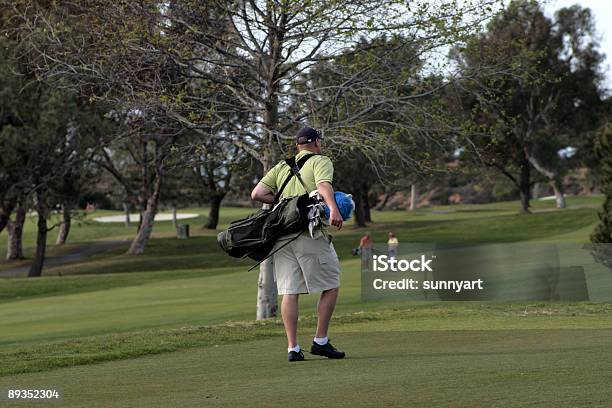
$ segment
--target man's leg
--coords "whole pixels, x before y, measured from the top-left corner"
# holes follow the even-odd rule
[[[297,346],[297,323],[299,311],[298,302],[299,298],[299,294],[284,294],[281,305],[281,313],[287,337],[288,344],[288,348],[293,348]]]
[[[323,356],[330,358],[345,358],[345,353],[334,348],[327,338],[327,334],[331,317],[334,311],[339,291],[340,268],[338,259],[332,244],[325,238],[315,239],[308,237],[297,241],[296,246],[297,258],[304,275],[304,279],[307,284],[308,292],[313,293],[322,292],[317,307],[317,325],[316,334],[310,349],[311,354]]]
[[[318,303],[317,312],[318,318],[317,320],[316,337],[321,338],[327,337],[329,325],[330,320],[334,310],[338,295],[339,288],[334,288],[322,292]]]
[[[316,334],[311,347],[311,354],[323,356],[334,359],[345,358],[345,352],[336,349],[329,341],[327,336],[330,320],[334,310],[339,290],[338,288],[322,291],[317,310],[318,316]]]

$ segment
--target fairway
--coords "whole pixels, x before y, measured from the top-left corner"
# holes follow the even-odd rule
[[[365,326],[355,326],[355,331],[338,333],[333,340],[350,350],[348,359],[335,361],[307,355],[307,362],[291,365],[281,362],[285,354],[279,346],[280,338],[229,345],[222,345],[136,359],[63,369],[0,379],[0,388],[58,387],[64,395],[60,407],[88,407],[251,406],[277,406],[282,405],[306,407],[330,404],[334,406],[495,407],[551,406],[558,407],[606,407],[611,398],[612,364],[612,329],[488,330],[405,331],[397,327],[390,331],[373,330]]]
[[[330,334],[333,343],[347,352],[347,359],[335,362],[306,354],[307,362],[287,364],[283,329],[280,320],[253,322],[257,275],[246,271],[251,264],[230,258],[219,252],[213,232],[195,229],[195,236],[186,241],[172,238],[170,223],[160,222],[147,251],[143,256],[128,257],[122,249],[97,254],[77,263],[49,269],[41,279],[0,279],[0,388],[57,388],[63,395],[61,401],[31,404],[70,407],[267,406],[292,405],[456,407],[588,407],[607,406],[612,396],[612,308],[609,303],[579,302],[430,302],[401,300],[365,301],[361,298],[360,259],[349,254],[363,232],[349,225],[334,236],[342,267],[341,292]],[[376,213],[371,229],[375,241],[382,241],[388,230],[395,230],[401,242],[459,242],[458,236],[469,242],[555,242],[561,244],[585,242],[595,220],[600,198],[569,198],[570,208],[562,211],[547,209],[548,203],[536,203],[533,215],[517,216],[515,202],[421,210],[415,213],[397,212]],[[84,245],[93,240],[113,240],[125,235],[124,227],[87,222],[76,232],[71,245]],[[299,342],[306,349],[314,332],[316,296],[301,297]],[[221,215],[223,223],[247,213],[250,209],[230,209]],[[31,242],[32,224],[27,223],[26,242]],[[7,406],[29,406],[26,402],[12,403]],[[204,215],[205,208],[192,211]],[[202,216],[189,222],[202,222]]]

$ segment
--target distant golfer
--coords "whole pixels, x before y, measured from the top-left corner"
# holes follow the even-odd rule
[[[360,248],[361,250],[366,249],[372,249],[372,245],[373,245],[370,232],[366,232],[364,236],[361,238],[360,243]]]
[[[316,332],[310,351],[313,354],[337,359],[345,357],[345,353],[336,349],[328,340],[328,327],[338,297],[340,272],[339,261],[328,232],[324,229],[324,233],[319,239],[314,239],[307,233],[301,235],[296,239],[276,252],[273,256],[275,278],[279,294],[283,295],[281,307],[281,312],[288,342],[288,361],[304,361],[304,355],[297,341],[298,302],[299,294],[321,293],[317,309],[317,323]],[[329,223],[340,230],[343,220],[334,198],[333,181],[333,165],[330,159],[321,154],[322,137],[317,130],[306,126],[298,132],[296,138],[297,155],[295,156],[296,162],[305,155],[314,153],[318,154],[307,161],[300,171],[301,178],[309,191],[304,191],[304,187],[296,177],[292,177],[279,198],[298,196],[316,189],[330,209]],[[251,193],[251,199],[272,205],[276,200],[276,192],[290,173],[290,167],[282,160],[265,175]],[[279,239],[278,247],[294,236],[293,234]]]
[[[366,232],[364,236],[361,238],[359,246],[361,258],[361,264],[362,272],[369,272],[371,268],[370,268],[372,257],[372,250],[373,244],[370,232]]]
[[[388,258],[391,259],[395,259],[397,254],[397,249],[399,245],[399,242],[397,238],[393,232],[389,232],[388,237]]]

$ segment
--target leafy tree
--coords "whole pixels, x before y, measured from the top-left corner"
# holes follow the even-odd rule
[[[557,206],[564,207],[562,178],[569,168],[569,162],[562,160],[558,153],[564,147],[589,145],[583,140],[592,137],[592,132],[598,125],[598,117],[601,104],[600,67],[602,56],[598,52],[590,10],[575,6],[557,11],[554,21],[546,17],[537,1],[514,1],[488,24],[487,31],[477,37],[464,48],[455,50],[453,56],[466,75],[482,65],[494,67],[494,71],[474,75],[474,80],[462,82],[462,99],[470,118],[466,123],[469,150],[482,163],[495,168],[510,179],[520,191],[522,211],[528,212],[533,168],[549,180],[557,195]],[[491,75],[495,73],[515,71],[513,75]]]
[[[26,209],[31,206],[37,212],[37,231],[36,250],[29,276],[40,276],[46,251],[47,233],[55,227],[48,225],[49,216],[59,203],[74,202],[79,194],[79,187],[84,176],[83,165],[91,146],[91,141],[82,125],[89,114],[89,103],[81,100],[72,92],[58,90],[41,81],[34,75],[25,58],[15,51],[14,41],[9,37],[2,37],[0,41],[0,92],[0,114],[2,118],[0,129],[0,182],[4,185],[0,191],[2,206],[9,232],[9,241],[7,255],[9,259],[23,258],[22,235]],[[63,241],[67,237],[68,229],[64,221],[61,234]],[[9,217],[12,210],[16,212],[14,221]],[[64,214],[69,220],[69,211],[65,207]]]
[[[11,151],[24,167],[12,167],[19,170],[21,180],[19,194],[23,199],[19,202],[20,209],[24,207],[30,201],[37,214],[37,231],[36,250],[29,276],[41,276],[46,249],[47,233],[54,227],[49,227],[47,222],[52,210],[56,207],[62,186],[75,174],[77,168],[82,162],[85,138],[76,136],[72,130],[74,112],[78,109],[74,96],[55,91],[42,84],[30,84],[35,90],[29,103],[35,102],[34,109],[21,117],[22,122],[20,126],[3,128],[0,140],[2,147],[9,145],[9,149],[1,151]],[[18,211],[17,223],[23,222]],[[28,100],[19,100],[27,105]]]
[[[319,120],[335,123],[338,135],[330,140],[331,148],[336,160],[338,187],[352,193],[356,204],[355,215],[357,226],[365,226],[365,221],[371,221],[370,209],[373,204],[372,190],[378,184],[382,185],[388,197],[390,192],[408,189],[425,176],[430,177],[435,170],[444,168],[444,160],[439,160],[449,154],[445,150],[452,150],[452,140],[448,138],[449,126],[443,115],[440,99],[445,89],[453,81],[432,75],[424,75],[422,71],[424,65],[414,47],[397,37],[389,38],[383,36],[372,40],[364,39],[356,48],[337,58],[314,66],[308,76],[308,82],[321,89],[318,100],[325,101],[335,97],[324,93],[334,92],[335,84],[351,81],[361,81],[364,89],[363,93],[343,95],[334,111],[328,112]],[[392,94],[411,103],[392,105],[370,111],[362,120],[354,124],[352,118],[368,107],[364,102],[364,94],[379,95]],[[373,64],[379,68],[372,72],[365,68]],[[362,78],[360,72],[368,72]],[[385,146],[384,151],[379,144]]]
[[[600,130],[598,140],[596,146],[596,153],[601,162],[601,187],[602,191],[605,196],[603,207],[599,214],[599,222],[591,236],[591,241],[596,244],[608,244],[606,245],[595,245],[594,252],[595,258],[606,265],[612,267],[612,250],[609,244],[612,244],[612,126],[608,123]]]
[[[198,154],[199,160],[192,164],[193,175],[199,185],[203,191],[205,197],[209,203],[210,209],[207,222],[205,226],[206,229],[216,229],[219,221],[219,214],[221,203],[225,196],[235,188],[236,180],[240,177],[240,173],[249,173],[249,167],[248,162],[249,157],[237,147],[232,145],[220,143],[209,142],[198,149]]]
[[[20,101],[18,97],[20,93],[22,82],[12,74],[14,68],[9,60],[9,52],[10,42],[6,39],[0,39],[0,171],[0,233],[5,227],[9,226],[9,241],[7,259],[18,259],[23,257],[21,246],[21,235],[25,218],[25,198],[23,194],[24,182],[21,176],[24,169],[24,165],[16,153],[17,139],[9,135],[13,133],[14,129],[23,126],[22,113],[27,111],[30,107]],[[11,215],[17,208],[17,217],[16,221],[11,221]],[[27,95],[28,90],[22,94]]]
[[[161,194],[167,159],[173,146],[185,130],[169,117],[169,112],[175,112],[176,101],[184,97],[186,88],[191,86],[189,80],[177,77],[178,68],[165,54],[172,45],[168,40],[171,30],[165,19],[167,2],[115,2],[105,1],[92,3],[83,1],[32,3],[28,1],[2,2],[14,15],[5,31],[18,38],[22,53],[27,56],[38,75],[58,87],[71,89],[90,100],[99,102],[108,108],[107,115],[115,120],[114,134],[100,134],[97,153],[94,159],[124,187],[127,197],[140,212],[139,228],[127,253],[136,254],[143,253],[151,234]],[[138,179],[132,180],[120,170],[123,165],[122,159],[129,156],[128,160],[137,168]]]

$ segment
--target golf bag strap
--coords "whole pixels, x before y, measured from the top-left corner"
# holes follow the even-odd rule
[[[319,154],[312,154],[308,154],[299,159],[296,164],[295,158],[293,157],[285,159],[285,163],[289,166],[291,170],[291,174],[285,179],[282,185],[278,191],[276,195],[278,201],[283,191],[293,176],[296,174],[300,182],[306,190],[307,190],[303,181],[300,176],[299,171],[307,161],[308,159]],[[305,192],[308,193],[308,191]]]
[[[294,158],[289,158],[291,159],[285,159],[286,164],[290,167],[292,176],[296,176],[302,185],[305,190],[306,193],[308,193],[307,189],[304,182],[303,181],[299,172],[300,168],[297,165]]]

